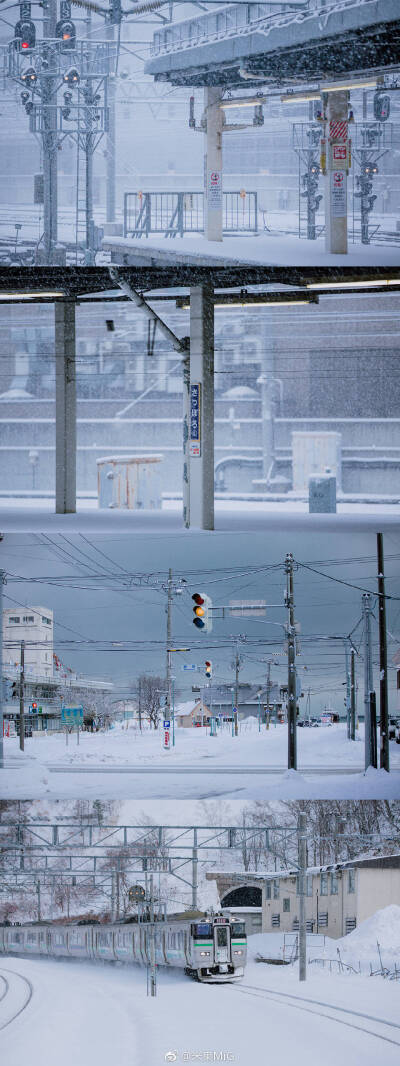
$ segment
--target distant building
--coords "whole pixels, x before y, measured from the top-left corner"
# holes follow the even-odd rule
[[[179,705],[176,714],[176,724],[181,727],[187,728],[205,725],[209,725],[211,716],[210,708],[201,700],[197,700],[194,704],[190,701]]]
[[[311,933],[324,933],[331,938],[340,938],[350,932],[380,909],[392,904],[398,904],[400,899],[400,852],[391,856],[367,857],[308,869],[306,880],[306,913],[307,931]],[[206,873],[207,880],[216,880],[222,907],[236,909],[240,907],[250,912],[250,908],[262,908],[262,931],[268,933],[280,930],[286,932],[297,932],[299,924],[299,888],[297,870],[266,873]]]
[[[19,729],[19,697],[20,683],[21,641],[25,641],[24,664],[24,696],[25,730],[28,735],[34,730],[56,730],[61,728],[61,706],[83,705],[85,721],[91,721],[97,717],[101,719],[109,715],[108,696],[113,690],[113,683],[105,680],[79,677],[69,668],[63,665],[53,650],[53,612],[49,607],[34,607],[10,608],[3,611],[3,675],[5,683],[4,709],[5,734]]]
[[[5,666],[19,666],[21,641],[25,642],[25,674],[49,678],[53,676],[53,611],[48,607],[37,607],[6,608],[3,612],[3,639],[4,645],[3,660]]]

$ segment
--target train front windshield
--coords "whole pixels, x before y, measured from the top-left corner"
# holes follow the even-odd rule
[[[232,924],[231,930],[233,939],[240,936],[246,938],[246,931],[244,922],[236,922]]]
[[[228,947],[228,927],[222,927],[216,926],[217,942],[217,947]]]

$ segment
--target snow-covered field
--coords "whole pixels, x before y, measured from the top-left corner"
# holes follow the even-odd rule
[[[258,728],[257,720],[243,721],[238,737],[232,737],[230,725],[223,726],[217,737],[211,737],[207,728],[190,729],[176,728],[176,745],[164,751],[162,730],[140,733],[135,723],[117,724],[107,733],[81,733],[79,746],[76,735],[70,735],[68,745],[64,734],[45,734],[26,739],[25,753],[20,752],[18,737],[5,738],[5,768],[0,775],[0,798],[7,797],[33,799],[45,793],[61,798],[106,795],[110,798],[207,798],[222,796],[233,798],[334,798],[394,798],[400,796],[400,746],[390,743],[392,773],[370,770],[364,775],[363,725],[360,724],[356,742],[347,741],[345,724],[298,730],[298,772],[287,771],[287,728],[283,725]]]
[[[399,983],[365,976],[332,973],[309,966],[307,983],[299,984],[297,966],[272,966],[255,962],[256,954],[279,955],[281,934],[257,935],[248,939],[249,959],[243,982],[237,985],[199,985],[175,971],[158,970],[157,998],[147,998],[144,967],[7,957],[0,959],[0,972],[9,982],[9,994],[0,1001],[0,1026],[9,1021],[28,995],[21,976],[31,982],[34,993],[26,1008],[0,1034],[2,1061],[8,1066],[72,1066],[156,1066],[165,1062],[233,1062],[243,1066],[265,1066],[266,1061],[313,1066],[322,1061],[325,1066],[337,1066],[338,1060],[356,1066],[375,1066],[377,1060],[389,1066],[397,1064],[400,1044],[399,1003]],[[308,937],[307,956],[314,956],[317,937]],[[339,942],[326,943],[326,950],[334,949]]]

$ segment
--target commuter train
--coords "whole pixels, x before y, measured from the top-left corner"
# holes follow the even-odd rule
[[[52,924],[44,922],[30,925],[0,927],[0,954],[61,956],[62,957],[89,958],[149,965],[151,961],[152,941],[153,936],[156,965],[180,968],[188,975],[202,982],[225,982],[239,979],[243,976],[247,953],[245,923],[233,917],[220,914],[206,915],[194,920],[183,915],[163,920],[108,924]]]

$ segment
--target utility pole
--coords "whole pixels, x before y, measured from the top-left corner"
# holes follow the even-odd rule
[[[151,996],[155,997],[157,994],[156,965],[155,954],[155,923],[154,900],[153,876],[151,873],[150,878],[150,980]]]
[[[4,743],[3,739],[4,731],[4,720],[3,707],[5,695],[4,688],[5,684],[3,674],[3,585],[5,582],[5,571],[0,568],[0,769],[4,768]]]
[[[139,676],[138,687],[138,709],[139,727],[140,733],[142,730],[142,717],[141,694],[141,679]]]
[[[380,677],[380,768],[389,772],[390,768],[389,759],[389,732],[388,709],[387,662],[387,641],[386,616],[383,537],[382,533],[377,533],[378,592],[379,596],[378,616],[379,620],[379,655]]]
[[[307,857],[307,837],[306,814],[300,812],[298,822],[298,837],[299,901],[299,981],[306,981],[306,920],[305,905],[306,883]]]
[[[39,923],[41,920],[41,890],[40,881],[39,878],[36,882],[37,900],[37,919]]]
[[[355,651],[353,647],[351,650],[350,667],[350,739],[354,741],[355,740],[356,726],[356,695],[355,672]]]
[[[173,592],[172,571],[169,567],[167,591],[167,606],[166,610],[167,618],[166,655],[166,675],[167,695],[168,717],[170,717],[171,711],[171,655],[172,633],[172,600]]]
[[[288,719],[288,768],[297,770],[297,724],[296,717],[297,713],[296,700],[296,675],[295,658],[296,654],[295,637],[294,608],[293,573],[293,554],[287,553],[285,561],[285,572],[287,576],[286,601],[289,616],[287,629],[288,647],[288,691],[287,695],[288,707],[287,711]]]
[[[270,703],[271,681],[271,663],[272,662],[268,661],[267,666],[267,676],[266,693],[267,715],[268,726],[269,725]]]
[[[373,692],[373,675],[372,658],[371,635],[371,597],[370,593],[363,593],[362,602],[364,621],[364,713],[365,735],[365,769],[367,770],[369,766],[376,766],[376,739],[373,735],[371,696]]]
[[[46,66],[41,75],[42,97],[43,132],[42,136],[43,150],[44,198],[44,253],[46,265],[52,265],[54,261],[54,251],[58,241],[57,226],[58,204],[57,175],[57,117],[58,113],[57,104],[57,76],[56,72],[57,54],[55,41],[57,16],[57,0],[47,0],[44,10],[44,22],[43,29],[44,37],[48,44],[43,56]]]
[[[350,645],[350,639],[346,638],[344,642],[345,648],[346,678],[346,708],[347,730],[347,736],[349,740],[351,737],[351,686],[350,663],[349,655]]]
[[[106,142],[106,220],[109,224],[115,222],[116,208],[116,73],[110,72],[108,79],[108,114],[109,118]],[[106,24],[106,38],[110,43],[111,47],[114,42],[114,23],[108,21]]]
[[[193,833],[192,865],[192,909],[197,911],[198,897],[198,859],[197,836],[197,828],[194,826]]]
[[[19,715],[19,723],[20,735],[19,742],[20,750],[24,752],[25,728],[24,703],[24,691],[25,687],[24,682],[24,669],[25,647],[25,641],[21,640],[20,659],[20,683],[19,702],[20,706]]]
[[[235,670],[235,676],[234,697],[235,701],[236,713],[234,716],[234,735],[238,737],[238,711],[239,689],[239,682],[240,660],[238,646],[239,648],[238,641],[236,641],[235,650],[235,657],[233,665]]]

